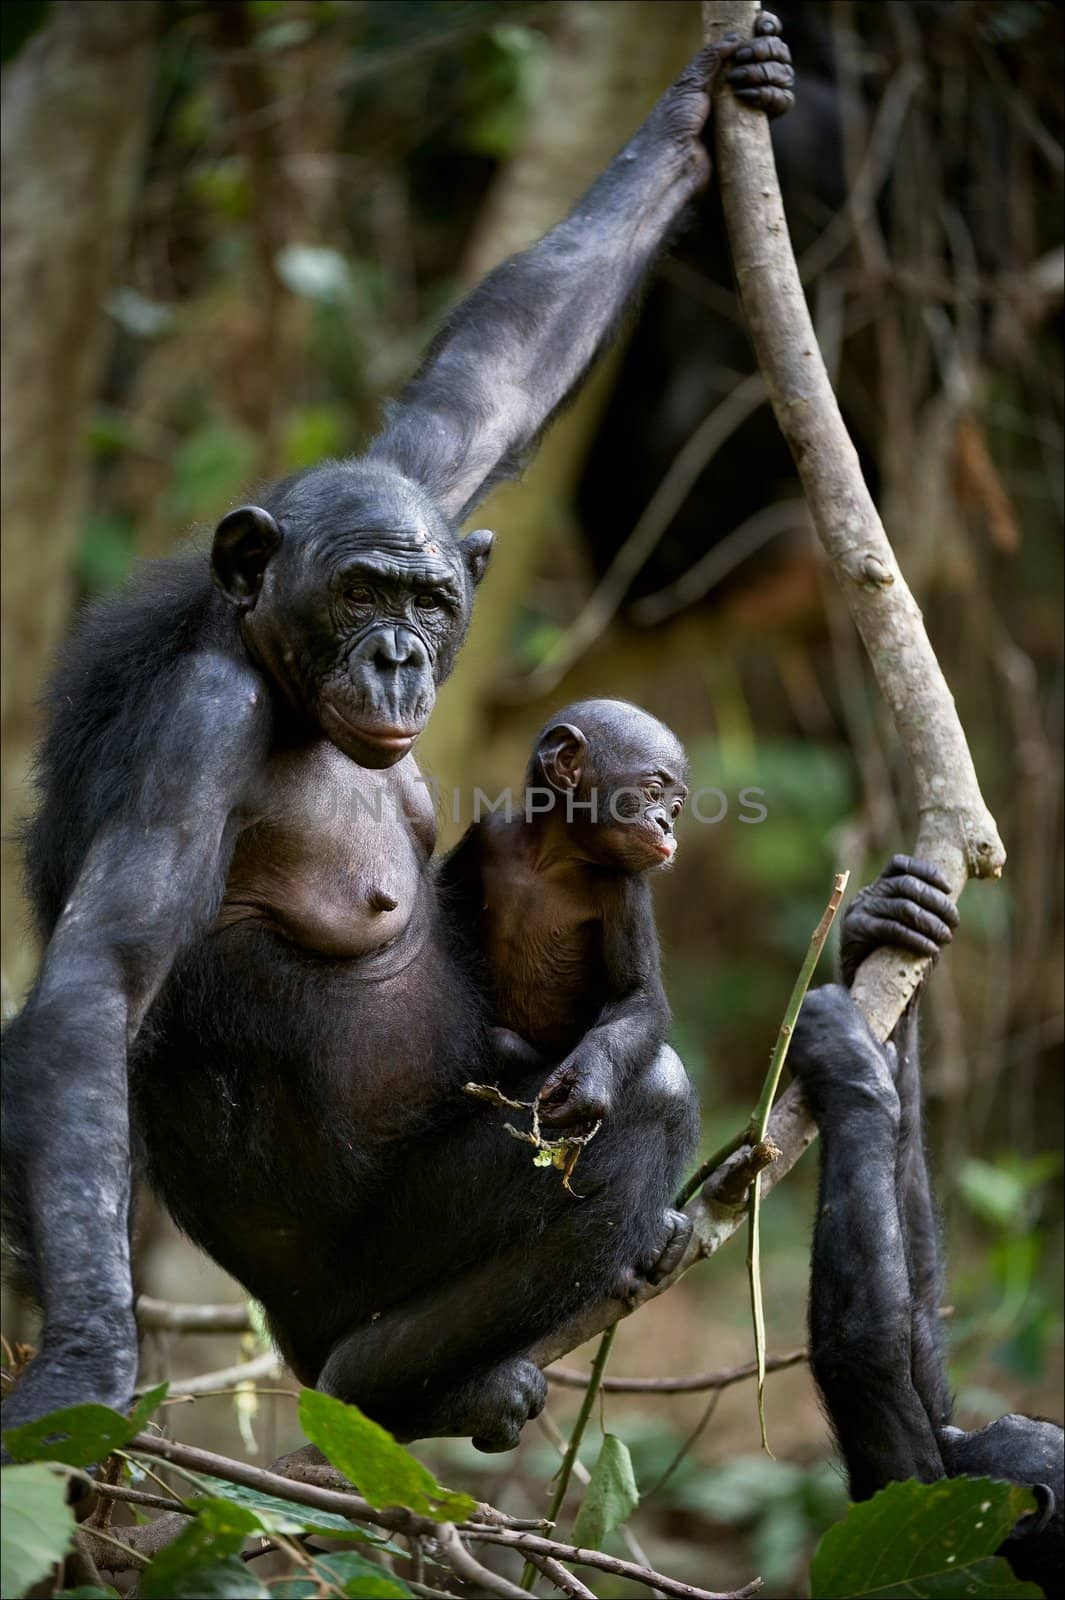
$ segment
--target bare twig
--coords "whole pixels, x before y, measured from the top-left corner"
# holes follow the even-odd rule
[[[758,1367],[754,1361],[734,1367],[677,1377],[604,1377],[600,1386],[604,1392],[617,1393],[681,1394],[723,1389],[756,1376]],[[568,1388],[586,1388],[590,1381],[587,1375],[568,1368],[553,1366],[547,1369],[545,1375],[549,1381]],[[805,1346],[786,1353],[766,1357],[766,1373],[785,1370],[805,1362],[809,1354]]]
[[[254,1383],[280,1377],[283,1365],[281,1358],[272,1351],[268,1351],[248,1361],[190,1378],[173,1380],[170,1398],[199,1397],[234,1389],[245,1383]]]
[[[440,1559],[464,1582],[471,1584],[476,1595],[501,1596],[505,1600],[526,1600],[526,1591],[510,1580],[487,1569],[470,1554],[453,1524],[446,1523],[438,1525],[436,1537]]]
[[[549,1579],[558,1590],[576,1600],[597,1600],[594,1591],[588,1587],[554,1558],[537,1554],[529,1554],[526,1559],[534,1567]]]
[[[683,1600],[743,1600],[757,1593],[763,1580],[757,1579],[737,1590],[725,1592],[712,1592],[601,1552],[564,1544],[530,1533],[505,1530],[483,1529],[469,1535],[483,1541],[512,1548],[526,1554],[547,1554],[558,1560],[592,1568],[661,1590],[665,1594]]]
[[[219,1305],[201,1304],[181,1304],[142,1295],[136,1301],[136,1315],[139,1326],[146,1330],[163,1330],[182,1333],[252,1332],[251,1316],[246,1302]]]
[[[969,877],[999,876],[1006,854],[980,792],[965,737],[917,608],[901,573],[864,480],[821,359],[791,247],[765,118],[726,94],[717,97],[714,122],[718,173],[738,285],[760,368],[780,426],[793,453],[814,522],[870,656],[914,775],[921,824],[916,852],[941,867],[957,895]],[[878,1039],[887,1038],[926,971],[928,961],[893,951],[877,951],[863,966],[854,985],[854,995]],[[703,7],[708,42],[729,31],[750,35],[759,6],[756,0],[711,0]]]

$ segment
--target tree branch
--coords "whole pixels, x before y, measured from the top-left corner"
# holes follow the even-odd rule
[[[737,281],[756,356],[780,427],[792,451],[815,528],[862,637],[913,775],[920,821],[915,853],[943,870],[957,898],[969,877],[999,877],[1006,857],[994,820],[985,806],[954,702],[865,482],[820,354],[788,233],[766,117],[746,107],[725,89],[716,96],[714,116],[716,163]],[[928,969],[928,960],[886,948],[866,959],[851,990],[875,1037],[887,1040]],[[750,1158],[745,1146],[726,1159],[687,1210],[695,1222],[692,1240],[678,1270],[668,1279],[641,1292],[637,1305],[662,1293],[697,1261],[715,1253],[740,1226],[746,1212],[722,1203],[732,1172]],[[785,1177],[817,1132],[794,1083],[780,1096],[766,1134],[780,1152],[761,1180],[763,1195]],[[589,1309],[532,1353],[542,1367],[550,1364],[638,1307],[611,1300]],[[717,42],[727,33],[751,36],[759,0],[703,0],[707,43]]]

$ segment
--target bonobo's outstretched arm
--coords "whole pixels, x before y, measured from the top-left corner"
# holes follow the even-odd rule
[[[130,1157],[127,1100],[127,1050],[178,951],[208,924],[217,907],[233,841],[231,820],[245,771],[260,761],[265,744],[264,712],[252,676],[221,656],[192,657],[179,688],[168,682],[145,711],[135,780],[93,842],[49,944],[39,979],[23,1011],[5,1033],[3,1086],[6,1225],[8,1240],[43,1307],[42,1348],[3,1407],[7,1428],[59,1406],[93,1400],[121,1407],[129,1402],[136,1376],[137,1348],[129,1254]]]
[[[539,1096],[544,1106],[542,1120],[553,1127],[596,1121],[607,1116],[617,1097],[624,1094],[630,1074],[652,1063],[669,1026],[670,1012],[661,979],[657,934],[649,890],[643,880],[631,880],[619,885],[618,905],[605,918],[602,949],[604,1005],[594,1024],[565,1059],[547,1076]]]
[[[426,487],[456,526],[494,482],[520,471],[523,458],[554,413],[574,390],[635,295],[684,206],[707,181],[710,164],[699,137],[709,110],[709,90],[722,60],[735,46],[705,48],[655,106],[645,123],[563,221],[533,247],[499,266],[453,314],[369,451]],[[762,12],[757,21],[757,36],[741,47],[741,59],[727,75],[732,89],[774,116],[791,104],[794,77],[777,18]]]
[[[829,1413],[848,1472],[851,1496],[866,1499],[890,1481],[912,1477],[931,1482],[945,1475],[938,1440],[912,1365],[913,1311],[904,1226],[896,1192],[896,1160],[901,1111],[886,1052],[875,1042],[846,990],[831,985],[811,993],[804,1003],[788,1057],[821,1134],[821,1177],[812,1266],[809,1316],[812,1369]]]
[[[853,1498],[866,1498],[888,1482],[913,1477],[930,1482],[946,1474],[937,1431],[949,1418],[949,1396],[938,1335],[940,1276],[935,1222],[923,1149],[915,1017],[907,1014],[886,1051],[875,1042],[845,988],[830,985],[809,995],[802,1010],[788,1057],[821,1133],[821,1180],[810,1298],[811,1361],[847,1466]],[[928,864],[896,856],[877,883],[859,895],[844,920],[840,956],[848,982],[871,949],[882,943],[933,954],[949,941],[958,916],[940,874]]]

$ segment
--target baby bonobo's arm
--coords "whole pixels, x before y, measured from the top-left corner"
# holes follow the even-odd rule
[[[601,952],[605,999],[596,1023],[548,1077],[540,1090],[541,1121],[554,1126],[594,1123],[608,1115],[615,1096],[623,1091],[628,1077],[650,1063],[663,1040],[669,1021],[669,1009],[661,979],[658,943],[650,892],[645,879],[633,877],[620,880],[617,896],[605,909]]]

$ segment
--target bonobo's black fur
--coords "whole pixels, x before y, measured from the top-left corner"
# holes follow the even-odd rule
[[[525,1356],[537,1340],[653,1253],[673,1179],[676,1075],[644,1073],[583,1157],[584,1202],[544,1178],[460,1085],[493,1071],[482,1000],[428,866],[436,837],[432,805],[409,753],[464,635],[491,536],[456,537],[460,522],[499,474],[511,472],[583,377],[709,169],[700,134],[709,109],[708,87],[725,52],[702,51],[568,218],[530,250],[499,267],[454,315],[363,460],[322,465],[222,519],[209,562],[194,554],[149,571],[130,592],[88,613],[50,689],[51,727],[40,759],[41,807],[29,833],[29,884],[48,946],[37,985],[6,1037],[4,1141],[11,1244],[44,1308],[43,1346],[4,1408],[9,1426],[78,1400],[125,1405],[135,1382],[137,1358],[129,1252],[131,1154],[180,1224],[264,1303],[282,1351],[300,1377],[359,1403],[403,1436],[466,1432],[490,1448],[507,1448],[543,1402],[544,1378]],[[734,92],[775,113],[790,101],[792,74],[775,19],[767,18],[728,78]]]
[[[675,1108],[671,1118],[673,1182],[697,1133],[695,1098],[679,1060],[664,1045],[670,1015],[661,977],[656,927],[646,873],[672,865],[676,849],[675,823],[686,799],[687,759],[671,730],[638,707],[615,700],[586,700],[557,711],[537,737],[523,790],[506,807],[475,823],[441,866],[440,880],[477,934],[491,1000],[492,1044],[505,1081],[516,1070],[541,1073],[540,1121],[553,1127],[593,1127],[609,1118],[650,1072],[676,1080]],[[624,1294],[635,1291],[639,1272],[660,1279],[679,1259],[691,1230],[691,1219],[671,1209],[664,1214],[663,1248],[644,1263],[630,1263]]]
[[[886,1050],[876,1043],[846,988],[831,985],[809,994],[802,1008],[788,1056],[821,1133],[821,1178],[810,1295],[811,1364],[843,1455],[854,1499],[866,1499],[890,1481],[913,1478],[928,1482],[961,1475],[987,1476],[1033,1487],[1040,1510],[1023,1518],[1001,1549],[1018,1577],[1039,1583],[1047,1594],[1060,1594],[1065,1565],[1063,1433],[1058,1423],[1009,1414],[972,1434],[954,1427],[939,1321],[942,1275],[935,1215],[923,1145],[917,1026],[913,1007],[903,1018]],[[859,895],[843,925],[842,958],[847,982],[870,950],[885,943],[929,954],[948,942],[958,919],[942,877],[929,864],[897,856],[876,884]]]

